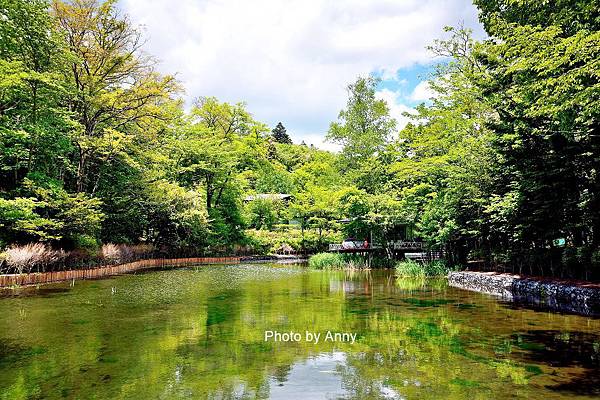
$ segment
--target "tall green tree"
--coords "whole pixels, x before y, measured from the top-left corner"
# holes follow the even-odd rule
[[[48,12],[48,2],[42,1],[1,0],[0,8],[0,89],[0,190],[14,190],[30,172],[43,173],[53,178],[60,179],[69,173],[70,165],[69,158],[72,148],[69,137],[76,124],[71,120],[69,111],[60,106],[66,97],[67,85],[61,75],[64,60],[67,56],[65,45],[58,32],[54,28],[53,21]]]
[[[95,0],[74,0],[70,2],[54,1],[53,12],[61,30],[65,36],[71,53],[68,78],[72,83],[72,98],[69,106],[82,127],[72,139],[78,150],[75,188],[80,192],[94,193],[102,174],[102,165],[110,162],[121,153],[157,119],[166,119],[163,106],[178,89],[176,82],[172,76],[161,76],[154,71],[154,61],[140,51],[143,44],[139,30],[125,17],[121,16],[114,0],[102,2]]]
[[[272,135],[274,140],[279,143],[286,144],[292,144],[292,141],[286,129],[280,121],[272,131]]]
[[[600,23],[600,0],[555,0],[550,2],[535,0],[474,0],[474,4],[480,9],[479,17],[488,33],[495,36],[501,34],[503,24],[508,23],[524,26],[526,25],[533,26],[548,27],[552,26],[560,28],[563,36],[569,36],[580,30],[595,31]]]
[[[581,251],[580,268],[589,265],[589,252],[600,245],[600,181],[597,173],[600,169],[600,142],[598,138],[600,100],[600,67],[600,26],[597,11],[585,12],[593,2],[565,2],[541,8],[531,2],[523,2],[522,7],[529,6],[535,9],[519,18],[515,7],[486,9],[484,16],[493,16],[492,39],[478,47],[478,56],[484,67],[481,79],[476,83],[498,117],[489,120],[488,125],[497,135],[496,145],[502,155],[496,191],[500,198],[513,198],[517,202],[508,224],[514,235],[510,242],[516,261],[525,264],[550,262],[550,256],[558,251],[553,245],[554,239],[565,238],[568,246]],[[529,261],[532,253],[538,254],[544,261]],[[579,271],[567,270],[565,274],[578,275]]]
[[[327,139],[342,145],[343,170],[347,173],[351,173],[367,163],[369,159],[383,150],[395,128],[396,122],[389,114],[389,109],[385,101],[376,98],[375,93],[379,80],[373,77],[360,77],[352,84],[348,86],[348,99],[346,109],[340,111],[337,122],[332,122],[327,135]]]

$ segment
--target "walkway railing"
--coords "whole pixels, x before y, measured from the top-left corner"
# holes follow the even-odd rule
[[[337,244],[329,244],[329,248],[328,246],[329,251],[367,251],[375,249],[379,249],[383,247],[376,245],[371,245],[365,246],[359,245],[353,246],[349,245],[345,245],[336,243]]]
[[[421,250],[426,247],[424,242],[412,241],[394,241],[388,243],[388,247],[393,250]],[[329,251],[355,251],[364,250],[381,249],[382,247],[376,244],[374,245],[368,245],[367,247],[363,247],[360,243],[353,247],[338,243],[329,244]]]
[[[414,252],[410,253],[408,252],[404,254],[405,257],[410,260],[421,262],[432,261],[440,259],[444,258],[443,257],[443,252],[439,251],[432,251],[428,252]]]
[[[421,249],[425,248],[425,244],[424,242],[412,241],[392,241],[394,242],[390,242],[390,247],[394,250],[406,250]]]

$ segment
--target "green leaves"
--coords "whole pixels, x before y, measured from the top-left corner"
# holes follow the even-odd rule
[[[53,233],[62,227],[62,223],[50,219],[41,217],[35,210],[39,207],[45,206],[45,203],[41,202],[34,198],[26,198],[18,197],[10,200],[0,198],[0,229],[2,240],[6,243],[13,240],[21,235],[37,240],[43,240],[56,239],[61,237]]]
[[[383,149],[396,126],[396,121],[389,116],[389,110],[386,101],[375,99],[375,91],[379,80],[372,77],[359,77],[356,82],[348,86],[349,96],[346,109],[340,111],[337,122],[331,123],[326,139],[343,145],[342,155],[344,162],[344,172],[351,174],[355,173],[354,169],[363,161],[374,155]]]

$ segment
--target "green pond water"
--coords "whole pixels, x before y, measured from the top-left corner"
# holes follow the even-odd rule
[[[600,395],[600,319],[519,308],[481,294],[449,288],[445,281],[397,280],[391,271],[375,271],[358,273],[314,271],[291,265],[254,264],[201,266],[148,272],[93,281],[80,281],[13,290],[0,291],[0,399],[231,399],[254,398],[295,399],[381,398],[434,399],[592,398]],[[264,341],[265,331],[299,332],[303,339],[298,342]],[[356,343],[323,341],[327,332],[356,333]],[[306,330],[323,334],[318,344],[304,341]]]

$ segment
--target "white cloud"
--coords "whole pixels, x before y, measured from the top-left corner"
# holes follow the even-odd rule
[[[429,79],[418,83],[411,94],[409,99],[414,102],[424,102],[430,100],[436,96],[436,92],[431,88]]]
[[[298,143],[304,141],[308,145],[312,144],[320,149],[327,150],[334,152],[338,152],[342,150],[342,146],[336,143],[333,143],[325,140],[325,135],[322,133],[306,133],[301,131],[296,133],[299,138]]]
[[[398,92],[392,91],[388,89],[382,89],[376,93],[376,98],[386,101],[390,110],[390,114],[397,122],[397,131],[399,131],[406,126],[406,125],[411,119],[402,114],[407,113],[413,113],[416,111],[414,109],[404,104],[401,94]]]
[[[429,63],[433,60],[424,47],[442,34],[442,27],[464,21],[466,26],[478,26],[475,9],[469,0],[377,0],[366,2],[358,0],[339,1],[315,0],[178,0],[121,0],[120,5],[134,23],[145,26],[147,39],[145,50],[161,60],[160,70],[165,73],[176,73],[186,89],[188,100],[201,96],[215,96],[224,101],[245,101],[256,118],[273,126],[279,121],[283,122],[296,142],[303,140],[309,143],[317,137],[324,136],[330,121],[334,120],[346,101],[346,86],[358,76],[377,71],[390,78],[400,68]],[[389,104],[399,109],[403,106]]]

